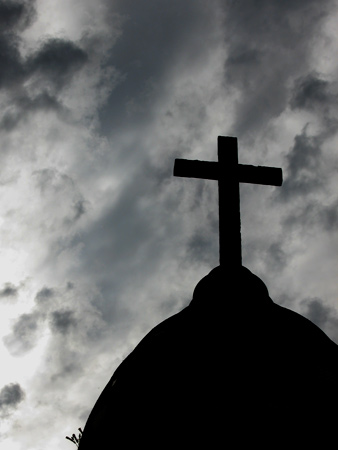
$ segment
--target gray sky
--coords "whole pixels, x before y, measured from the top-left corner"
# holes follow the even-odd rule
[[[187,305],[198,280],[218,264],[217,182],[172,177],[174,158],[216,160],[218,135],[238,136],[240,163],[283,167],[284,187],[241,185],[243,263],[266,282],[273,301],[306,315],[338,343],[338,301],[337,297],[338,245],[337,27],[337,1],[291,0],[202,1],[190,0],[60,0],[0,1],[0,159],[0,263],[0,359],[0,443],[7,450],[55,450],[76,448],[64,438],[83,426],[96,399],[119,363],[154,325]]]

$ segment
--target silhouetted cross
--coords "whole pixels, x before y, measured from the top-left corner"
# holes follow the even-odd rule
[[[277,186],[281,186],[283,181],[282,176],[282,169],[279,168],[245,165],[238,164],[238,155],[237,138],[218,136],[218,162],[211,162],[194,160],[176,159],[174,167],[174,176],[218,180],[219,194],[219,231],[220,253],[220,264],[234,267],[242,264],[241,237],[240,204],[239,183],[248,183]]]

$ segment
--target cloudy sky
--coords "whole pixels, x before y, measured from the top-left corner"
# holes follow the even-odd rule
[[[284,187],[241,185],[243,264],[264,280],[274,301],[301,313],[319,325],[334,341],[338,342],[338,138],[337,133],[338,61],[337,2],[329,0],[94,0],[0,0],[0,231],[0,420],[0,443],[7,450],[66,450],[76,447],[64,438],[84,426],[91,408],[116,367],[151,327],[188,304],[197,281],[218,264],[217,182],[172,177],[174,158],[216,160],[217,135],[238,136],[240,163],[283,167]]]

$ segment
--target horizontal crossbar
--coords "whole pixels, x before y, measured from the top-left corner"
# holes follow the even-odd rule
[[[283,182],[282,169],[271,167],[246,165],[238,164],[238,181],[242,183],[247,183],[264,185],[281,186]],[[220,176],[219,169],[219,162],[212,162],[195,160],[175,159],[174,170],[174,176],[182,177],[195,178],[214,180],[219,180]],[[226,177],[226,173],[221,175]]]

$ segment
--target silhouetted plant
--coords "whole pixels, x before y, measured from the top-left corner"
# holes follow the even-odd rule
[[[79,434],[77,438],[75,434],[72,435],[72,437],[66,436],[66,440],[67,439],[71,441],[76,445],[77,445],[78,448],[79,446],[82,435],[83,432],[81,428],[78,428]]]

